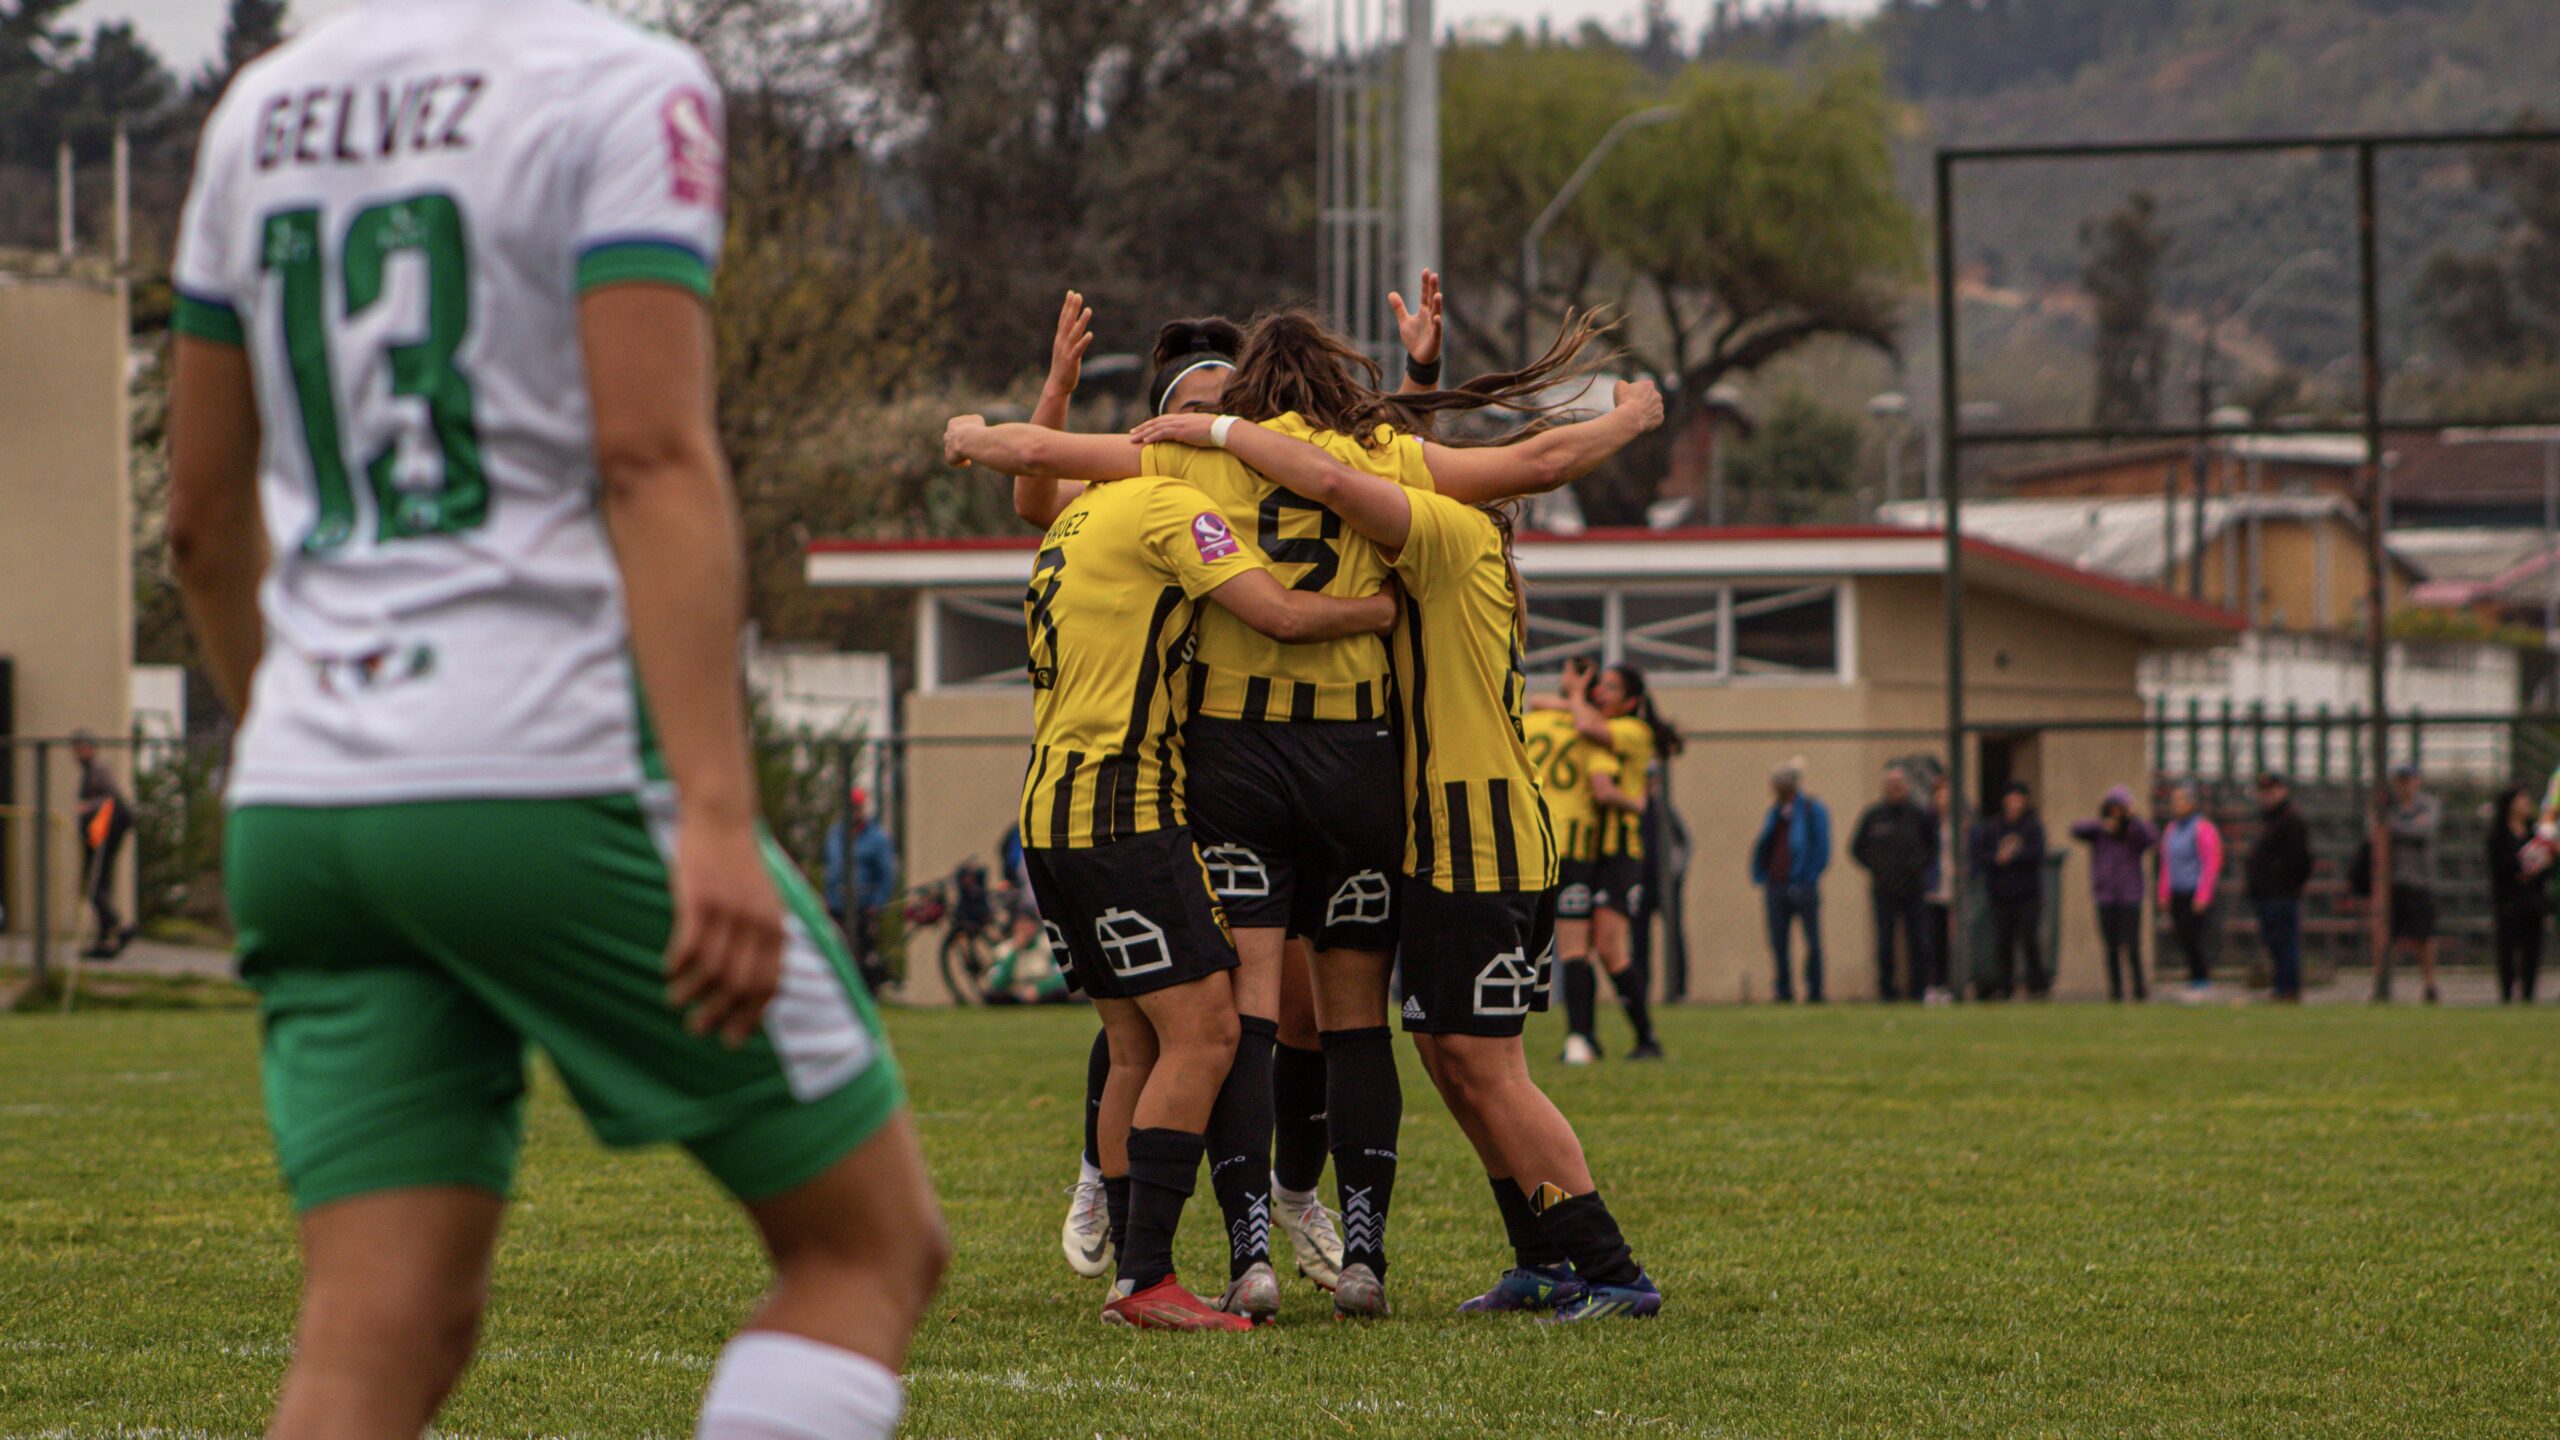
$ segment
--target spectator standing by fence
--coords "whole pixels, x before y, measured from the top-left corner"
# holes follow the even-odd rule
[[[2308,825],[2291,801],[2288,777],[2273,771],[2262,773],[2255,782],[2260,809],[2258,830],[2245,862],[2246,891],[2256,910],[2260,939],[2271,964],[2273,997],[2280,1002],[2297,1003],[2301,1000],[2302,898],[2313,868]]]
[[[1922,1000],[1928,975],[1925,897],[1930,868],[1937,858],[1938,828],[1935,817],[1912,797],[1909,777],[1898,767],[1884,771],[1880,799],[1861,814],[1849,849],[1854,860],[1869,872],[1874,923],[1879,1000]],[[1897,983],[1896,964],[1897,935],[1902,958],[1902,979]]]
[[[124,921],[113,902],[116,863],[133,823],[130,802],[114,774],[102,758],[96,736],[83,729],[72,737],[72,753],[81,773],[77,794],[79,834],[82,846],[84,899],[92,912],[97,932],[90,947],[81,952],[86,959],[111,959],[122,953],[138,932]]]
[[[2101,932],[2110,1000],[2123,1001],[2128,983],[2135,1001],[2147,999],[2147,982],[2142,960],[2141,931],[2144,886],[2143,861],[2158,836],[2152,825],[2133,813],[2133,794],[2126,786],[2115,786],[2105,794],[2097,818],[2074,823],[2071,834],[2091,850],[2091,890]]]
[[[1751,877],[1763,889],[1767,926],[1775,968],[1776,998],[1782,1002],[1794,1000],[1794,981],[1790,956],[1792,928],[1800,921],[1806,939],[1805,996],[1807,1003],[1821,1004],[1824,997],[1819,882],[1830,860],[1831,840],[1827,809],[1819,799],[1801,793],[1802,761],[1791,759],[1771,774],[1772,801],[1751,856]]]
[[[2495,928],[2495,958],[2500,1003],[2534,1002],[2550,903],[2548,886],[2553,850],[2536,832],[2537,809],[2529,791],[2519,785],[2501,793],[2491,813],[2486,836],[2486,854]]]
[[[2201,999],[2209,988],[2210,978],[2206,934],[2207,920],[2217,893],[2225,852],[2218,827],[2201,810],[2198,786],[2190,781],[2177,783],[2171,791],[2171,819],[2162,834],[2159,873],[2159,898],[2189,971],[2186,999]]]
[[[2377,1003],[2391,999],[2393,972],[2399,950],[2415,952],[2421,965],[2424,1001],[2437,1004],[2436,961],[2435,852],[2441,818],[2439,802],[2425,791],[2419,767],[2405,762],[2393,768],[2390,780],[2392,803],[2388,829],[2390,890],[2388,900],[2389,941],[2378,964],[2373,997]]]
[[[2026,783],[2013,780],[2002,792],[1999,813],[1977,825],[1972,838],[1972,871],[1981,881],[1992,919],[1993,941],[1990,974],[1976,981],[1977,999],[2009,999],[2022,978],[2031,999],[2048,995],[2053,977],[2044,957],[2039,930],[2044,896],[2043,868],[2048,839]]]
[[[894,897],[898,880],[898,863],[892,843],[882,830],[870,821],[867,792],[857,786],[849,790],[846,813],[828,830],[824,843],[824,876],[827,905],[849,939],[856,964],[868,983],[877,989],[885,977],[878,955],[880,917]]]
[[[1929,937],[1925,952],[1924,1003],[1951,1004],[1955,998],[1951,985],[1953,947],[1952,913],[1955,867],[1964,862],[1951,803],[1951,785],[1942,772],[1931,782],[1930,809],[1936,840],[1935,856],[1929,868],[1924,891]]]

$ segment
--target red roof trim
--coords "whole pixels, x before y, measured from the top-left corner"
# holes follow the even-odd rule
[[[2153,587],[2079,569],[2042,556],[1968,536],[1963,543],[1967,553],[2056,579],[2073,582],[2123,600],[2162,610],[2204,625],[2237,633],[2247,628],[2247,619],[2241,613],[2193,600]]]

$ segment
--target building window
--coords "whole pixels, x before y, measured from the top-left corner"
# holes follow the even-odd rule
[[[1717,587],[1667,592],[1630,592],[1618,596],[1619,624],[1612,659],[1636,665],[1650,677],[1712,679],[1725,677],[1722,613],[1727,592]]]
[[[1532,678],[1552,682],[1570,658],[1585,657],[1602,664],[1630,663],[1643,669],[1651,680],[1694,685],[1756,680],[1833,680],[1841,674],[1842,610],[1838,585],[1826,583],[1748,587],[1713,585],[1634,585],[1608,588],[1555,586],[1532,588],[1529,601],[1527,660]]]
[[[1774,589],[1738,588],[1731,593],[1733,673],[1742,676],[1831,676],[1839,673],[1839,600],[1837,588],[1828,584]]]
[[[1526,663],[1531,676],[1559,676],[1568,659],[1585,658],[1598,662],[1606,661],[1607,601],[1606,592],[1576,592],[1558,588],[1537,587],[1528,592]]]
[[[1027,686],[1028,653],[1022,606],[1018,593],[989,592],[928,594],[921,598],[933,611],[930,637],[933,689],[972,686]]]

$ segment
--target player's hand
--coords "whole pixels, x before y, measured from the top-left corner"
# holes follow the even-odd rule
[[[946,464],[958,467],[968,467],[972,462],[965,450],[970,433],[986,428],[986,421],[981,414],[964,414],[952,418],[947,424],[943,445],[943,455]]]
[[[1081,365],[1093,342],[1091,328],[1093,313],[1080,293],[1070,290],[1066,294],[1057,323],[1045,387],[1048,392],[1063,396],[1072,395],[1080,383]]]
[[[1575,656],[1565,662],[1561,684],[1562,691],[1569,699],[1578,700],[1584,696],[1594,672],[1591,661],[1587,657]]]
[[[1664,420],[1664,405],[1658,386],[1650,379],[1616,382],[1613,393],[1613,404],[1619,411],[1632,411],[1641,433],[1647,433],[1659,427]]]
[[[683,1017],[689,1034],[717,1034],[734,1049],[752,1035],[779,986],[785,930],[780,900],[763,861],[753,824],[694,824],[679,818],[673,879],[674,925],[666,956],[667,1002]]]
[[[1193,412],[1186,412],[1153,417],[1141,423],[1131,432],[1130,439],[1141,445],[1171,443],[1200,448],[1212,448],[1211,431],[1217,416]]]
[[[1405,349],[1415,363],[1427,366],[1440,358],[1444,340],[1442,280],[1436,271],[1424,270],[1417,307],[1409,311],[1400,292],[1391,292],[1389,297],[1396,324]]]
[[[1387,602],[1384,621],[1377,627],[1375,634],[1391,635],[1401,621],[1405,600],[1402,588],[1397,578],[1391,573],[1381,586],[1378,596]]]

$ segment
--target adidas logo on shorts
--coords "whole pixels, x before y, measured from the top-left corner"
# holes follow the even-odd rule
[[[1408,995],[1405,1000],[1402,1013],[1404,1019],[1418,1021],[1428,1019],[1417,997]]]

